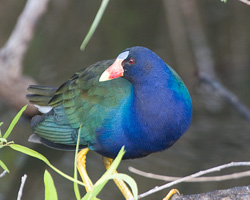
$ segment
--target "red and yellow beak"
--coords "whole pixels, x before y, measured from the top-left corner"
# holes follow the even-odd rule
[[[117,58],[113,64],[107,69],[103,72],[99,80],[99,82],[107,81],[113,79],[123,76],[124,70],[122,66],[122,63],[124,59]]]

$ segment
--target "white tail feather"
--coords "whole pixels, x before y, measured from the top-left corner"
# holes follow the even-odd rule
[[[38,108],[39,111],[44,114],[48,113],[50,111],[52,111],[50,110],[54,107],[49,106],[45,106],[33,105],[37,108]]]

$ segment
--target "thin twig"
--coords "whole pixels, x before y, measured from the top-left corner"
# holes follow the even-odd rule
[[[4,177],[7,173],[7,171],[5,170],[0,174],[0,178]]]
[[[161,186],[157,186],[154,188],[146,192],[139,195],[138,198],[139,199],[145,197],[162,190],[168,188],[172,186],[186,181],[194,178],[199,177],[206,174],[222,170],[223,169],[231,167],[244,166],[250,166],[250,162],[234,162],[230,163],[222,165],[215,167],[212,168],[207,170],[201,171],[191,175],[185,177],[171,182],[163,185]],[[130,200],[132,200],[131,198]]]
[[[246,171],[242,172],[225,175],[219,176],[201,177],[196,178],[185,181],[186,182],[204,182],[219,181],[223,181],[228,180],[241,178],[245,177],[250,176],[250,171]],[[154,179],[161,180],[169,182],[170,181],[174,181],[182,178],[184,177],[176,177],[161,175],[145,172],[132,167],[129,167],[129,171],[131,171],[131,172],[144,177]]]
[[[248,0],[239,0],[239,1],[248,5],[250,5],[250,1]]]
[[[28,175],[24,174],[21,179],[21,183],[18,193],[17,200],[21,200],[22,194],[23,194],[23,190],[27,177],[27,176]]]

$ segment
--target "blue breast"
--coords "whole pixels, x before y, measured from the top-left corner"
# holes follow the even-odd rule
[[[106,157],[114,158],[117,154],[122,146],[125,146],[126,152],[123,159],[137,158],[146,156],[151,153],[161,151],[173,145],[188,128],[191,122],[192,116],[192,105],[190,96],[186,87],[181,79],[172,68],[167,68],[168,79],[163,77],[159,84],[159,77],[157,77],[157,81],[151,79],[151,85],[149,88],[147,84],[135,85],[132,86],[130,95],[128,98],[121,100],[120,104],[110,112],[104,123],[97,131],[97,143],[91,148]],[[158,83],[155,85],[152,83]]]

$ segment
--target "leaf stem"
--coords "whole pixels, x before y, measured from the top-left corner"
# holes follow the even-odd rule
[[[83,51],[91,38],[93,35],[100,21],[107,6],[109,2],[109,0],[102,0],[101,6],[100,7],[92,24],[89,30],[80,47],[80,50]]]
[[[80,135],[82,126],[80,126],[78,131],[78,135],[76,147],[75,153],[74,166],[74,179],[78,180],[77,179],[77,158],[79,147]],[[77,200],[80,200],[81,198],[79,189],[78,184],[79,183],[74,182],[74,189],[75,195]]]

